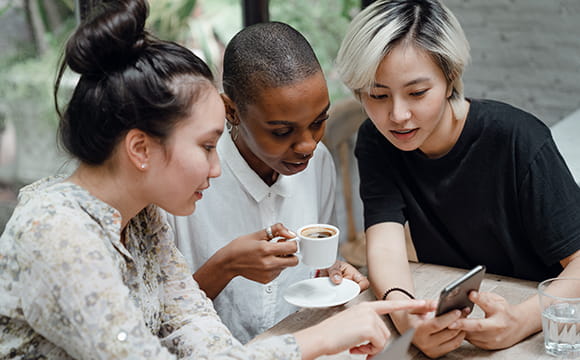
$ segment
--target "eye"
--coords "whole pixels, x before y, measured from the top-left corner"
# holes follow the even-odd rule
[[[205,146],[204,144],[204,149],[208,152],[209,152],[213,151],[216,147],[215,145],[211,144],[206,144]]]
[[[321,128],[324,123],[324,122],[328,120],[329,116],[330,115],[326,114],[325,117],[315,120],[311,125],[311,127],[316,128]]]
[[[429,90],[427,89],[423,90],[414,92],[413,91],[410,95],[414,97],[418,97],[423,95]]]
[[[369,93],[368,96],[373,99],[378,100],[380,100],[388,98],[388,95],[386,94],[375,94]]]
[[[273,131],[272,132],[273,135],[279,137],[283,137],[288,135],[292,133],[293,129],[291,128],[280,128]]]

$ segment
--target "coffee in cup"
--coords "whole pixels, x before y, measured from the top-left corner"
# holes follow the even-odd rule
[[[332,228],[326,227],[321,227],[323,226],[319,227],[308,227],[304,228],[300,234],[304,237],[317,239],[321,239],[330,237],[335,235],[336,231]]]
[[[299,251],[301,262],[309,266],[319,269],[324,269],[333,265],[336,261],[339,237],[339,229],[333,225],[325,224],[312,224],[301,227],[298,231]]]

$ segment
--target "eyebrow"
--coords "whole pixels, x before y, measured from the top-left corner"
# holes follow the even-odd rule
[[[222,129],[214,129],[216,130],[212,131],[211,130],[207,133],[209,137],[210,136],[215,136],[219,137],[223,134],[224,130]]]
[[[422,77],[415,79],[408,82],[404,84],[404,87],[409,87],[407,86],[415,85],[422,82],[428,81],[431,79],[428,77]],[[374,84],[373,82],[373,87],[384,88],[389,88],[388,86],[375,82]]]
[[[294,123],[286,120],[271,120],[273,121],[268,121],[267,124],[272,125],[291,125]],[[317,119],[324,115],[329,111],[330,107],[331,104],[329,102],[326,107],[314,118]]]

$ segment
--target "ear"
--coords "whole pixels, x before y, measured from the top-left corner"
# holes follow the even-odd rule
[[[446,94],[446,98],[449,99],[450,99],[453,93],[454,86],[455,84],[455,80],[453,79],[451,79],[448,84],[447,87]]]
[[[147,169],[149,165],[151,148],[151,138],[147,134],[140,130],[136,129],[132,129],[126,134],[124,143],[127,155],[130,161],[138,170],[143,171]]]
[[[240,121],[238,114],[238,110],[237,106],[229,96],[222,92],[221,96],[224,103],[226,116],[227,121],[232,125],[239,125]]]

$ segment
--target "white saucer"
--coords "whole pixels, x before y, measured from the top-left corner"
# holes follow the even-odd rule
[[[351,300],[360,293],[360,286],[355,282],[348,279],[343,279],[340,285],[333,284],[328,277],[318,277],[297,282],[289,287],[284,292],[283,297],[287,302],[296,306],[307,308],[320,308],[341,305]]]

